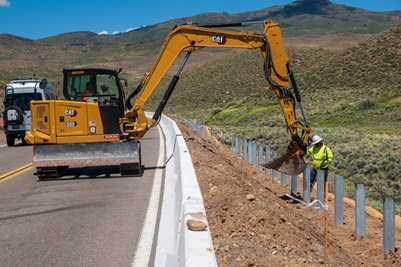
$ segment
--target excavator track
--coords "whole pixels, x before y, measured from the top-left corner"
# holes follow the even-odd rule
[[[58,178],[60,177],[68,170],[69,166],[56,166],[52,167],[38,167],[36,170],[38,171],[34,174],[37,175],[39,179],[44,180],[42,179],[54,178]]]

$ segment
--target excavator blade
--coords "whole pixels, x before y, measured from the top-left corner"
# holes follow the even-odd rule
[[[277,170],[279,172],[290,175],[297,175],[303,172],[305,167],[305,163],[302,152],[298,146],[292,147],[288,150],[277,157],[266,163],[260,164],[262,166],[266,168]]]
[[[60,169],[64,170],[68,169],[68,166],[86,166],[109,165],[120,165],[120,170],[121,174],[129,174],[141,172],[141,164],[140,141],[125,141],[127,142],[93,143],[69,144],[47,145],[34,145],[33,150],[33,167],[37,168],[37,175],[44,177],[60,177]]]

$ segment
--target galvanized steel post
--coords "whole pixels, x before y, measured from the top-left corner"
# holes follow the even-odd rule
[[[355,208],[355,215],[356,235],[356,239],[362,237],[366,236],[366,222],[365,201],[365,185],[362,183],[356,183],[355,186],[355,203],[356,207]]]
[[[262,166],[259,164],[263,163],[263,146],[260,145],[258,148],[258,168],[259,170],[262,169]]]
[[[257,162],[257,146],[256,142],[253,142],[252,145],[252,165],[255,166],[256,166]]]
[[[265,161],[266,163],[270,161],[270,148],[268,147],[266,147],[265,152]],[[265,168],[265,174],[270,174],[270,170],[269,168]]]
[[[272,170],[272,178],[275,179],[277,178],[277,171],[273,169]],[[276,158],[277,156],[277,151],[273,151],[272,154],[272,158]]]
[[[252,161],[252,154],[253,156],[252,149],[252,142],[250,141],[248,141],[248,153],[247,151],[248,155],[248,159],[247,159],[250,164]]]
[[[320,170],[318,170],[317,173],[317,196],[318,202],[319,200],[322,204],[324,203],[325,187],[324,171]],[[319,211],[323,211],[323,209],[319,209]]]
[[[335,199],[335,207],[334,211],[335,223],[337,225],[343,225],[343,204],[344,206],[343,197],[343,177],[341,176],[335,176],[335,182],[334,180],[335,186],[334,191]]]
[[[303,201],[308,202],[310,202],[310,164],[308,163],[307,162],[303,173]]]
[[[385,254],[391,251],[395,253],[395,209],[394,198],[386,197],[384,198],[383,207],[383,250],[384,254]]]
[[[237,137],[235,137],[235,152],[238,156],[240,154],[239,145],[239,138]]]
[[[286,174],[285,173],[281,173],[281,186],[286,186],[287,184],[286,178]]]
[[[247,140],[248,139],[244,138],[243,149],[243,157],[246,161],[247,157],[247,151],[248,147]]]

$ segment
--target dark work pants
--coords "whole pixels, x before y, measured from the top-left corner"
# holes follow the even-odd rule
[[[313,168],[312,167],[310,174],[310,190],[312,190],[313,186],[316,181],[317,177],[317,170],[316,170]],[[328,174],[329,168],[327,168],[322,170],[324,173],[324,178],[326,182],[328,178]]]

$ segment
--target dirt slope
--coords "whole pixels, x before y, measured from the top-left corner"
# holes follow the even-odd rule
[[[302,208],[304,205],[285,196],[290,192],[290,186],[281,186],[279,181],[274,180],[268,175],[238,158],[231,152],[229,147],[215,143],[209,136],[205,140],[188,125],[178,122],[189,149],[199,182],[203,196],[217,260],[219,266],[350,266],[401,266],[401,259],[399,251],[383,256],[383,225],[382,220],[366,215],[366,237],[355,240],[355,211],[353,207],[344,204],[344,223],[341,227],[334,224],[334,200],[329,201],[327,241],[327,261],[324,261],[325,241],[325,212],[320,212],[312,208]],[[397,249],[401,244],[400,233],[397,229],[395,245]],[[298,178],[298,190],[302,193],[302,178]],[[312,200],[316,197],[316,192],[311,192]]]

